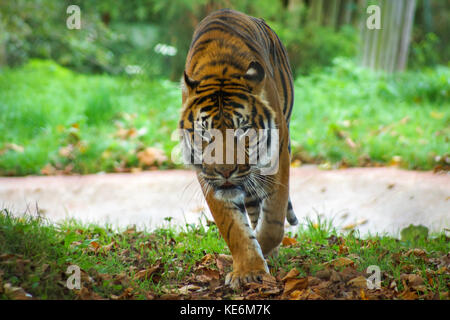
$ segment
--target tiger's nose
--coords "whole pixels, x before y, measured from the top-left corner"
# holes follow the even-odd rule
[[[228,178],[237,170],[237,166],[235,165],[221,165],[219,166],[218,166],[214,169],[216,173],[217,173],[221,175],[225,178]]]

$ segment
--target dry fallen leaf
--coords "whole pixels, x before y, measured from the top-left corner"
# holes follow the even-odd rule
[[[295,290],[300,290],[305,289],[308,285],[308,279],[306,276],[305,278],[297,279],[288,279],[285,284],[283,295],[286,296],[288,295]]]
[[[214,262],[214,256],[210,254],[206,254],[202,259],[200,263],[202,265],[208,265]]]
[[[74,146],[71,144],[68,145],[63,147],[60,147],[59,152],[58,150],[59,155],[65,158],[68,158],[72,156],[74,150]]]
[[[363,288],[360,289],[360,294],[361,300],[370,300],[366,297],[365,290],[364,292]]]
[[[0,149],[0,156],[7,152],[7,151],[12,150],[19,153],[23,153],[24,151],[24,147],[13,143],[6,143],[2,149]]]
[[[354,261],[349,258],[345,257],[340,257],[328,262],[327,262],[323,265],[331,265],[335,267],[352,266],[354,265]]]
[[[87,288],[86,287],[82,287],[81,289],[76,291],[77,295],[80,300],[105,300],[102,297],[93,291],[91,289],[91,291]]]
[[[304,291],[305,290],[294,290],[290,295],[291,300],[300,300],[301,297]]]
[[[119,128],[115,134],[115,136],[121,139],[126,139],[136,137],[138,133],[136,129],[134,128],[127,129],[123,128]]]
[[[416,292],[412,291],[411,291],[408,289],[404,290],[399,296],[401,298],[407,300],[414,300],[418,299]]]
[[[366,288],[367,286],[367,280],[366,278],[362,276],[358,276],[358,277],[352,279],[347,282],[347,285],[359,288]]]
[[[419,291],[424,291],[425,287],[424,285],[425,283],[424,279],[420,276],[415,274],[402,274],[401,276],[401,280],[404,281],[406,281],[407,285],[413,289]]]
[[[167,157],[165,155],[163,151],[156,148],[150,147],[148,147],[142,151],[137,154],[138,161],[141,166],[149,166],[157,164],[161,164],[165,161],[167,161]]]
[[[216,258],[216,262],[217,268],[218,268],[220,273],[222,274],[224,273],[226,268],[232,265],[233,262],[232,257],[231,255],[219,254]]]
[[[284,237],[282,241],[282,245],[284,246],[288,246],[295,245],[297,242],[298,241],[294,238]]]
[[[352,230],[358,226],[366,224],[368,220],[363,218],[364,219],[360,219],[353,223],[348,224],[342,227],[343,230]]]
[[[195,276],[196,281],[203,283],[207,283],[212,281],[214,280],[218,280],[220,277],[220,272],[217,270],[210,269],[205,267],[198,269],[203,273]]]
[[[190,291],[195,291],[201,289],[201,287],[196,285],[192,285],[192,284],[190,285],[186,285],[180,288],[179,288],[175,290],[181,294],[182,294],[186,295],[190,293]]]
[[[95,251],[99,249],[100,247],[99,243],[95,241],[91,241],[90,244],[90,245]]]
[[[407,251],[404,255],[409,257],[409,256],[413,255],[417,257],[423,257],[427,255],[427,252],[425,250],[417,248],[415,248]]]
[[[282,279],[282,281],[287,281],[289,279],[297,278],[298,274],[299,276],[299,271],[295,268],[291,269]]]
[[[28,293],[26,293],[24,289],[20,287],[15,287],[10,284],[11,283],[7,283],[3,286],[3,290],[5,294],[9,299],[16,300],[27,300],[32,299],[32,295]]]
[[[150,278],[150,276],[158,270],[160,266],[159,264],[149,268],[138,271],[134,276],[134,279],[137,280],[142,280]]]
[[[57,173],[57,169],[50,164],[48,162],[41,170],[41,174],[46,175],[55,175]]]

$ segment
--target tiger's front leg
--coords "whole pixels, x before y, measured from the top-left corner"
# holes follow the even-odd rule
[[[226,275],[225,283],[235,289],[246,283],[260,280],[263,275],[268,273],[269,270],[253,230],[248,223],[244,203],[239,201],[239,203],[217,199],[210,191],[205,194],[206,200],[220,233],[225,240],[231,252],[233,259],[233,271]]]

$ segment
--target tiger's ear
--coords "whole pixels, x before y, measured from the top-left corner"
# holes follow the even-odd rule
[[[184,82],[185,86],[188,90],[189,91],[193,90],[198,86],[199,82],[192,79],[187,75],[185,71],[184,72]]]
[[[259,83],[260,82],[264,79],[265,75],[265,74],[264,70],[261,64],[255,61],[252,61],[249,65],[249,66],[245,75],[244,76],[245,79]]]

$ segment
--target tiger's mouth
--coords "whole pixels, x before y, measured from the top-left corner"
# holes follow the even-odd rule
[[[240,182],[233,179],[233,181],[225,180],[227,181],[218,181],[214,179],[205,179],[206,184],[208,185],[208,189],[213,193],[216,198],[220,200],[231,201],[235,201],[240,198],[244,198],[246,194],[246,191],[244,187]]]
[[[214,188],[214,195],[217,199],[231,201],[235,201],[238,199],[242,199],[245,197],[246,193],[243,187],[238,185],[236,185],[229,183],[231,184],[223,185]]]
[[[218,187],[218,188],[223,189],[231,189],[236,187],[236,185],[228,181],[225,182],[225,183]]]

